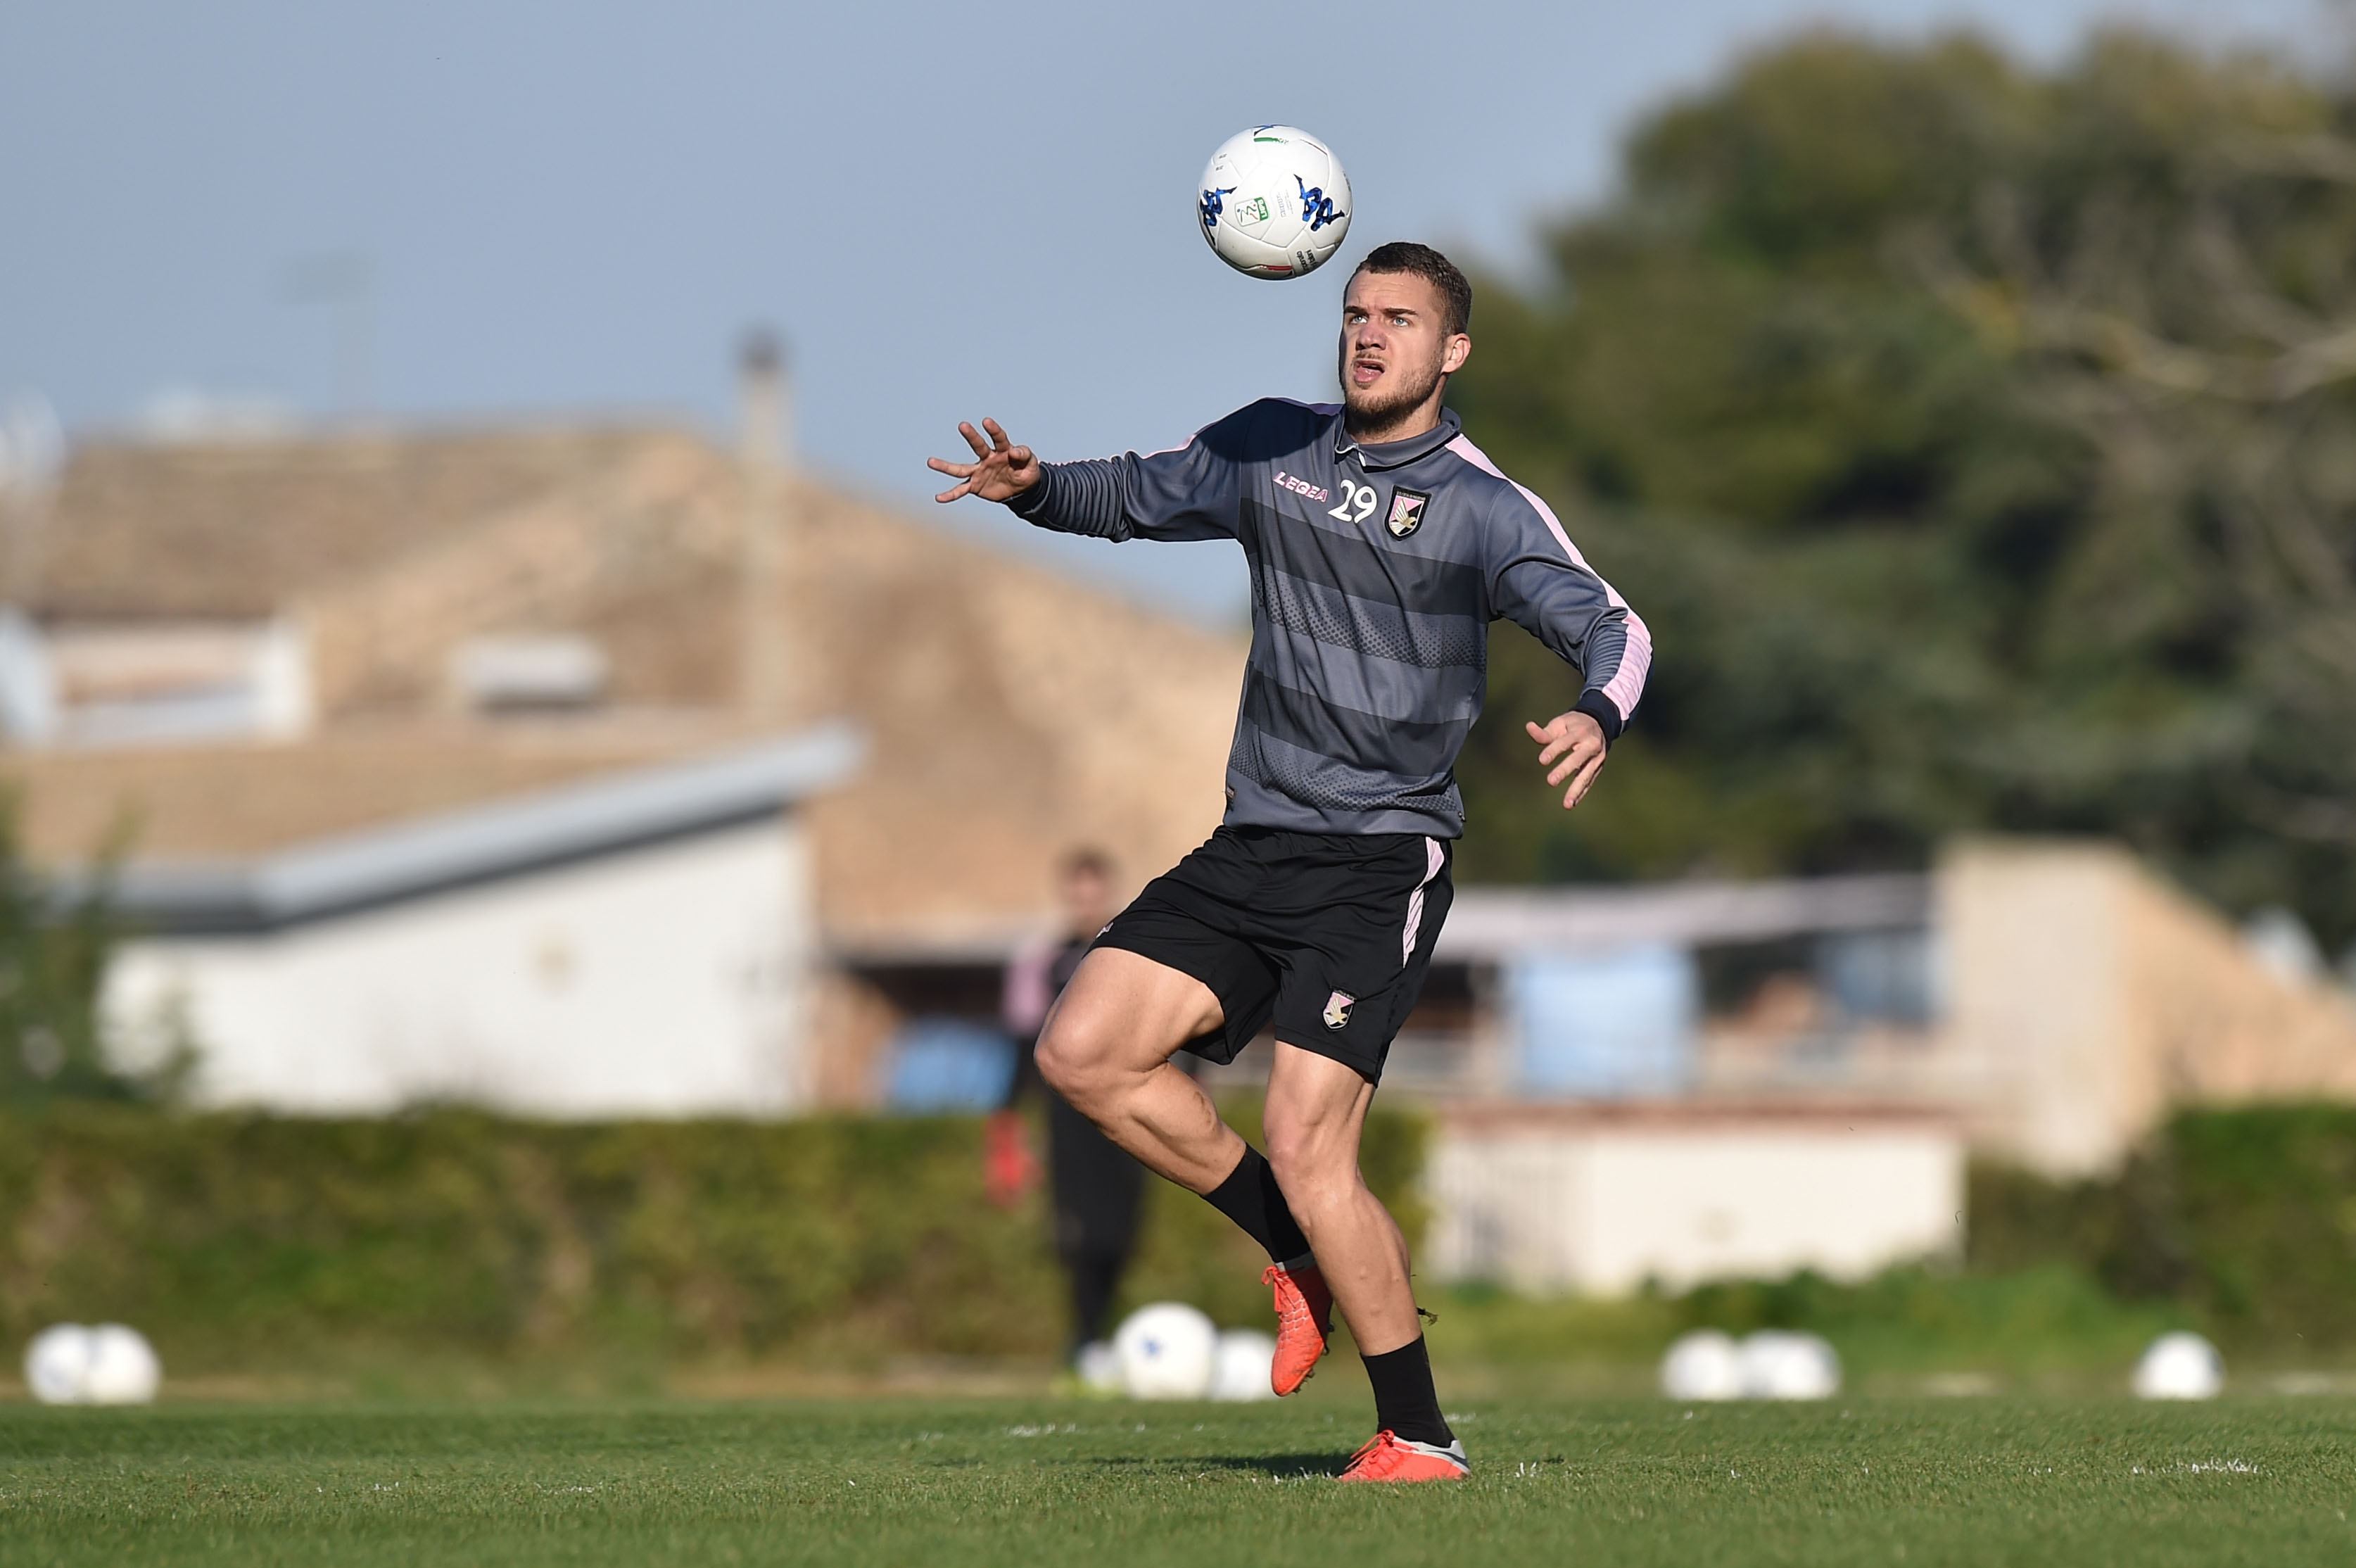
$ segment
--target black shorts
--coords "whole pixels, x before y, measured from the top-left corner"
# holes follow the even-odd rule
[[[1188,1043],[1185,1048],[1215,1063],[1228,1062],[1272,1020],[1278,1040],[1342,1061],[1371,1082],[1378,1081],[1389,1045],[1416,1003],[1451,900],[1452,842],[1411,834],[1345,835],[1226,826],[1152,884],[1099,935],[1095,945],[1130,950],[1199,979],[1218,996],[1226,1019],[1222,1029]]]

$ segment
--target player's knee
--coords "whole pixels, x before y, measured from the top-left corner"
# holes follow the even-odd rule
[[[1042,1079],[1076,1108],[1084,1110],[1101,1087],[1108,1044],[1100,1029],[1092,1027],[1087,1016],[1059,1011],[1037,1043],[1033,1056]]]
[[[1266,1110],[1263,1124],[1267,1158],[1288,1198],[1312,1199],[1355,1178],[1355,1152],[1342,1147],[1331,1128],[1292,1108],[1271,1104]]]

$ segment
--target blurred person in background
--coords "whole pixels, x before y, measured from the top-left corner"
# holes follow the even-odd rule
[[[988,1124],[986,1169],[991,1197],[1003,1207],[1018,1201],[1037,1183],[1039,1169],[1018,1104],[1034,1093],[1045,1102],[1048,1129],[1048,1169],[1055,1244],[1069,1281],[1073,1324],[1069,1359],[1074,1371],[1089,1386],[1109,1387],[1116,1377],[1106,1322],[1134,1246],[1145,1170],[1044,1083],[1035,1065],[1034,1048],[1046,1017],[1097,936],[1119,910],[1114,862],[1101,850],[1080,847],[1065,855],[1057,869],[1057,893],[1064,920],[1056,935],[1019,950],[1005,971],[1001,1017],[1018,1045],[1017,1068],[1005,1101]]]

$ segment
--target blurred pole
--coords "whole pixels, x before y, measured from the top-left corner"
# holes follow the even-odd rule
[[[339,414],[349,423],[365,423],[373,413],[374,297],[373,269],[368,255],[355,251],[304,258],[289,267],[282,279],[280,293],[289,302],[323,304],[334,310],[333,392]]]
[[[740,405],[739,459],[743,473],[745,513],[744,533],[741,692],[747,716],[760,725],[783,724],[791,706],[793,673],[785,605],[786,555],[790,529],[791,407],[782,343],[774,330],[757,327],[744,334],[740,353]]]
[[[28,611],[38,591],[39,567],[38,550],[48,508],[64,460],[65,439],[53,408],[38,393],[27,392],[14,397],[0,412],[0,598],[11,607]]]

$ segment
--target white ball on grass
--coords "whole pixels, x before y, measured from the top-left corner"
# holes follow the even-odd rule
[[[1714,1329],[1693,1330],[1676,1338],[1664,1357],[1660,1371],[1662,1393],[1672,1399],[1683,1401],[1731,1401],[1743,1396],[1743,1370],[1740,1351],[1731,1337]]]
[[[43,1330],[29,1342],[24,1359],[24,1373],[28,1389],[40,1403],[56,1405],[85,1402],[85,1380],[91,1354],[91,1332],[80,1324],[59,1324]]]
[[[2147,1400],[2204,1400],[2217,1397],[2223,1389],[2224,1372],[2221,1354],[2207,1338],[2190,1331],[2176,1331],[2160,1336],[2147,1349],[2135,1369],[2132,1386],[2136,1397]]]
[[[135,1329],[118,1324],[105,1324],[90,1329],[90,1355],[83,1380],[85,1402],[110,1405],[142,1404],[155,1401],[161,1381],[160,1362],[148,1340]]]
[[[1229,1329],[1218,1335],[1208,1396],[1216,1401],[1242,1402],[1277,1398],[1270,1380],[1276,1344],[1272,1337],[1254,1329]]]
[[[1838,1357],[1827,1341],[1814,1334],[1762,1329],[1747,1337],[1740,1347],[1743,1390],[1747,1398],[1776,1400],[1817,1400],[1828,1398],[1838,1391],[1841,1375]]]
[[[1079,1381],[1089,1392],[1103,1394],[1119,1393],[1123,1386],[1119,1356],[1114,1345],[1106,1341],[1089,1341],[1080,1348],[1075,1359],[1074,1369]]]
[[[1218,1335],[1211,1320],[1195,1307],[1179,1303],[1155,1303],[1141,1308],[1121,1324],[1113,1341],[1119,1359],[1122,1386],[1130,1397],[1147,1400],[1197,1400],[1207,1396],[1215,1369]]]

